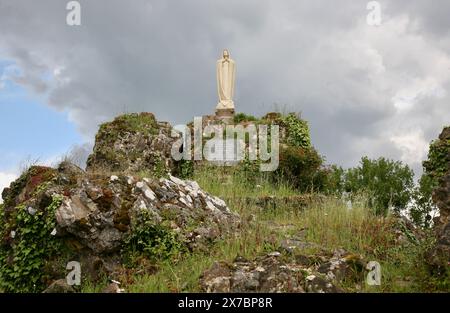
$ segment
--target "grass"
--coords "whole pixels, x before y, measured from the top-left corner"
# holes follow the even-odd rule
[[[193,179],[204,189],[214,195],[226,199],[237,200],[248,197],[279,196],[279,197],[296,195],[298,194],[292,187],[287,184],[279,183],[275,184],[267,179],[263,178],[254,178],[251,173],[246,173],[229,167],[206,166],[195,171]]]
[[[232,262],[238,255],[250,259],[277,248],[281,239],[302,233],[306,242],[314,243],[331,251],[338,248],[342,248],[351,253],[362,256],[366,260],[380,262],[382,271],[382,285],[378,287],[365,286],[363,277],[359,288],[355,288],[355,282],[343,282],[341,287],[348,292],[424,292],[449,291],[449,281],[434,281],[428,273],[422,256],[427,247],[432,243],[432,233],[420,243],[409,243],[398,245],[395,239],[395,219],[392,215],[384,218],[377,217],[368,209],[364,196],[354,202],[351,209],[340,199],[328,197],[312,202],[305,208],[280,207],[275,210],[263,210],[255,204],[241,202],[242,197],[277,196],[283,197],[297,194],[287,185],[276,185],[262,181],[249,185],[247,178],[237,173],[227,177],[225,168],[209,168],[203,171],[197,171],[193,179],[197,181],[201,187],[210,193],[226,199],[230,208],[240,214],[242,219],[242,226],[237,233],[214,244],[209,251],[186,254],[175,260],[156,262],[157,271],[152,274],[131,274],[123,279],[129,283],[123,286],[129,292],[200,292],[198,282],[202,273],[216,261]],[[97,287],[87,283],[82,289],[86,292],[98,291]],[[317,248],[305,248],[304,254],[317,253]]]

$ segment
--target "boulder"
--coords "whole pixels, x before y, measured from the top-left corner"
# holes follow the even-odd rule
[[[343,292],[338,286],[343,279],[354,279],[359,281],[365,270],[365,262],[361,257],[347,252],[339,248],[334,253],[317,255],[305,256],[297,254],[293,255],[289,252],[287,254],[275,251],[249,261],[239,256],[230,264],[223,262],[216,262],[207,270],[203,274],[200,279],[200,285],[203,291],[208,292],[263,292],[267,293],[278,292],[286,292],[301,293],[305,292],[324,293],[330,293]]]
[[[75,291],[73,287],[68,284],[67,283],[65,279],[60,279],[55,281],[42,292],[45,293],[74,293]]]
[[[134,113],[120,116],[111,122],[106,123],[101,125],[96,137],[93,153],[88,157],[87,164],[87,171],[96,172],[115,172],[134,173],[145,172],[154,176],[159,177],[168,173],[172,173],[175,168],[175,163],[171,155],[171,149],[173,144],[181,136],[177,131],[172,135],[172,128],[170,124],[166,122],[158,122],[152,113]]]
[[[233,263],[229,265],[225,263],[216,262],[209,270],[205,271],[200,279],[200,285],[203,291],[208,292],[293,292],[299,293],[304,292],[303,285],[304,277],[300,267],[295,264],[288,264],[280,260],[278,255],[269,254],[250,261],[239,257],[235,259]]]
[[[102,293],[124,293],[126,289],[120,288],[120,283],[116,281],[112,281],[111,283],[102,290]]]
[[[192,249],[204,247],[207,242],[212,242],[239,226],[239,217],[229,209],[224,201],[205,192],[193,181],[185,181],[172,176],[168,179],[164,178],[159,179],[149,178],[138,179],[127,176],[117,176],[105,180],[101,183],[86,179],[81,186],[71,189],[70,194],[64,196],[61,206],[56,210],[56,218],[59,232],[68,233],[97,254],[113,252],[120,248],[124,239],[134,228],[139,226],[139,217],[143,212],[152,220],[148,221],[155,225],[168,225]]]

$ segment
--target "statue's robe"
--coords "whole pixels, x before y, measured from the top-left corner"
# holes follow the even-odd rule
[[[233,109],[234,105],[233,101],[235,78],[235,62],[231,59],[226,60],[223,58],[217,61],[217,82],[219,99],[219,103],[216,108],[223,109]]]

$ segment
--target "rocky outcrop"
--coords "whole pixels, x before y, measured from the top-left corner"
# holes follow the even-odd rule
[[[49,284],[60,278],[66,267],[60,265],[62,251],[71,257],[66,261],[79,260],[82,265],[84,273],[96,276],[113,272],[120,266],[123,248],[151,248],[159,252],[159,243],[180,247],[179,252],[193,250],[207,250],[211,243],[233,232],[240,224],[240,217],[228,208],[224,201],[207,193],[194,181],[182,180],[172,176],[165,178],[143,178],[126,174],[110,175],[86,172],[70,163],[63,163],[56,169],[41,167],[32,167],[2,193],[6,203],[1,218],[1,236],[0,263],[2,269],[11,269],[11,276],[3,277],[8,284],[14,285],[16,280],[25,282],[20,291],[29,291],[28,283],[30,271],[26,269],[30,265],[36,282],[29,285]],[[12,261],[20,257],[21,265],[25,270],[19,273],[14,273],[16,264]],[[58,281],[48,292],[61,289],[61,285]],[[35,253],[31,253],[33,247],[41,247]]]
[[[180,134],[172,131],[170,124],[157,121],[152,113],[121,115],[111,122],[100,125],[93,152],[88,159],[86,171],[68,162],[63,162],[56,168],[33,166],[1,193],[4,203],[0,211],[0,272],[2,288],[7,291],[37,291],[53,283],[49,291],[64,289],[60,279],[66,268],[60,264],[77,259],[82,264],[83,272],[94,280],[104,273],[110,274],[119,269],[127,252],[144,254],[148,259],[171,256],[172,250],[178,253],[195,250],[207,250],[211,243],[232,233],[240,224],[240,217],[228,208],[224,201],[205,192],[196,182],[177,178],[173,176],[176,165],[171,156],[171,150],[174,142],[179,139]]]
[[[437,186],[433,191],[433,201],[439,209],[440,215],[435,221],[436,243],[434,247],[427,253],[427,259],[433,270],[441,274],[447,273],[450,262],[450,127],[446,127],[439,136],[439,140],[435,141],[430,147],[429,160],[423,163],[427,173],[437,180]]]
[[[433,199],[440,211],[440,215],[435,226],[436,236],[436,243],[433,249],[430,250],[428,254],[428,259],[430,264],[441,273],[446,273],[446,271],[450,265],[450,169],[446,175],[441,178],[439,185],[433,192]]]
[[[80,185],[70,190],[64,197],[61,205],[56,211],[57,229],[59,233],[68,233],[96,253],[112,252],[118,249],[127,235],[133,231],[133,227],[139,226],[139,217],[144,214],[148,217],[146,223],[157,225],[164,225],[178,234],[183,242],[193,249],[201,246],[218,238],[238,226],[239,217],[226,206],[225,202],[204,192],[196,182],[182,180],[175,177],[156,179],[147,178],[139,179],[132,176],[117,176],[113,175],[102,181],[85,178]]]
[[[87,171],[134,173],[144,172],[152,176],[159,177],[167,174],[173,172],[175,164],[171,156],[171,149],[173,144],[181,135],[176,132],[172,135],[172,128],[170,124],[166,122],[158,122],[152,113],[134,113],[117,117],[114,121],[108,123],[102,124],[96,136],[96,140],[93,152],[88,158],[87,163]]]
[[[210,269],[204,272],[200,280],[200,285],[203,291],[208,292],[288,292],[301,293],[305,292],[326,293],[343,292],[337,285],[344,279],[360,278],[365,268],[365,262],[358,256],[350,254],[343,250],[337,250],[331,255],[324,254],[307,256],[299,254],[287,254],[276,251],[252,260],[247,260],[241,257],[236,258],[233,263],[215,262]]]

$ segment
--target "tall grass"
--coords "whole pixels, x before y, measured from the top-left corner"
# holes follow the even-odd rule
[[[307,228],[308,240],[314,241],[328,248],[333,248],[342,247],[348,250],[366,254],[371,253],[378,256],[393,242],[393,235],[390,231],[392,220],[391,216],[385,217],[380,217],[375,215],[368,207],[364,198],[354,202],[350,209],[341,199],[329,197],[320,202],[312,202],[310,206],[301,213],[299,217],[299,221],[303,226]]]
[[[285,196],[296,195],[297,193],[293,188],[286,183],[275,183],[267,177],[262,176],[254,177],[251,173],[247,173],[231,167],[210,166],[206,166],[200,168],[194,172],[193,180],[197,181],[202,188],[214,195],[228,199],[264,196]]]

